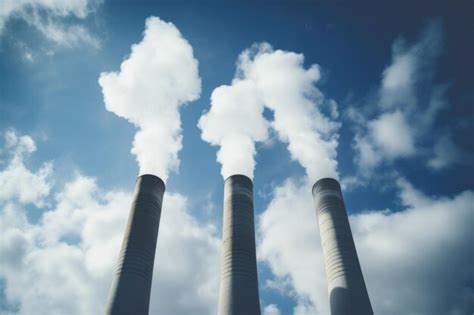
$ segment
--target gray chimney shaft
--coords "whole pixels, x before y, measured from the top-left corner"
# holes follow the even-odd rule
[[[153,175],[142,175],[137,178],[134,199],[132,204],[124,237],[105,313],[109,315],[148,315],[153,268],[163,197],[165,186],[161,179]]]
[[[234,175],[229,177],[225,180],[224,189],[223,242],[223,248],[220,281],[218,308],[218,315],[256,315],[260,314],[255,241],[253,203],[253,184],[250,178],[243,175]]]
[[[373,313],[361,269],[352,235],[346,210],[344,204],[340,186],[337,180],[330,178],[324,178],[317,181],[314,185],[312,191],[318,218],[320,232],[323,251],[325,262],[331,313],[333,315],[344,315],[348,314],[361,315],[371,315]]]

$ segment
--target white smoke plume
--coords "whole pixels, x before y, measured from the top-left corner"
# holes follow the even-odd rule
[[[222,86],[215,89],[211,97],[211,110],[202,116],[198,126],[202,129],[202,139],[213,145],[221,145],[217,159],[222,165],[222,173],[224,177],[239,173],[253,177],[255,146],[255,141],[264,141],[267,137],[267,122],[263,116],[264,106],[274,112],[274,119],[270,125],[277,133],[280,140],[287,143],[291,157],[303,166],[312,181],[324,177],[338,178],[336,157],[338,141],[337,131],[339,124],[333,121],[338,117],[336,101],[326,99],[315,85],[321,77],[319,67],[314,65],[304,68],[304,55],[280,50],[273,50],[268,43],[259,43],[242,52],[237,63],[237,73],[231,86]],[[323,110],[330,112],[330,119],[323,114]]]
[[[267,140],[269,123],[263,117],[264,107],[257,90],[254,82],[247,80],[234,79],[231,86],[227,86],[223,85],[215,89],[211,96],[211,107],[210,111],[202,116],[198,125],[202,132],[202,139],[214,145],[219,145],[220,149],[217,154],[217,159],[222,165],[222,169],[221,173],[224,178],[236,174],[242,174],[252,178],[255,165],[254,154],[255,156],[255,142]]]
[[[137,44],[132,45],[132,51],[129,57],[122,62],[119,72],[102,72],[99,79],[102,90],[106,109],[134,124],[137,128],[131,152],[135,155],[140,167],[140,174],[154,174],[166,181],[170,171],[176,171],[179,166],[178,153],[182,147],[181,124],[179,110],[183,104],[195,100],[200,96],[201,88],[201,82],[198,72],[198,61],[194,58],[192,46],[184,39],[175,25],[163,21],[156,17],[148,17],[142,41]]]
[[[319,66],[313,63],[307,70],[304,66],[304,55],[286,51],[278,50],[274,51],[268,43],[263,43],[243,52],[239,59],[239,70],[243,76],[255,82],[266,106],[274,112],[274,120],[271,125],[276,131],[280,140],[287,143],[291,157],[304,167],[309,178],[313,181],[323,177],[331,177],[338,178],[336,157],[337,153],[338,137],[336,132],[340,125],[333,120],[337,117],[337,109],[335,101],[325,99],[323,94],[315,85],[321,78]],[[321,111],[325,107],[332,112],[330,118],[326,117]]]

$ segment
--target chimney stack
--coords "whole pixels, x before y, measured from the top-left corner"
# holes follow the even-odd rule
[[[165,185],[159,177],[152,175],[142,175],[137,178],[134,199],[132,204],[124,237],[105,313],[109,315],[148,315],[155,252]]]
[[[357,254],[349,223],[349,222],[343,199],[340,185],[337,180],[330,178],[324,178],[317,181],[314,185],[312,191],[313,196],[317,213],[323,251],[325,261],[328,289],[330,300],[331,315],[344,315],[348,314],[361,315],[372,315],[373,313]]]
[[[260,315],[255,238],[253,204],[253,184],[251,179],[243,175],[232,175],[225,180],[224,187],[223,241],[223,246],[220,281],[218,308],[218,315]]]

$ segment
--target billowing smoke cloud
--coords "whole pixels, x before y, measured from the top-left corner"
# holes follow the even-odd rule
[[[292,158],[300,163],[305,169],[312,181],[322,177],[338,177],[336,157],[338,123],[334,121],[338,116],[336,103],[332,100],[326,100],[320,90],[315,85],[321,77],[319,67],[314,65],[304,68],[304,55],[280,50],[275,50],[267,43],[256,44],[241,53],[237,63],[237,74],[231,86],[222,86],[215,89],[211,98],[211,110],[200,119],[199,126],[202,130],[202,138],[212,144],[221,146],[218,155],[218,161],[222,163],[222,173],[224,177],[238,173],[253,176],[255,148],[255,141],[264,141],[267,137],[267,122],[263,116],[264,106],[274,112],[274,119],[270,125],[277,133],[280,140],[288,144],[288,149]],[[331,119],[323,114],[323,110],[330,112]]]
[[[305,169],[309,178],[313,181],[323,177],[338,177],[337,171],[336,150],[338,144],[336,131],[340,125],[332,120],[337,118],[337,110],[336,103],[332,100],[327,101],[322,93],[315,85],[321,78],[320,70],[318,65],[312,65],[306,70],[304,66],[304,55],[280,50],[274,51],[269,44],[263,43],[243,52],[239,60],[239,69],[244,77],[255,82],[266,106],[274,112],[274,120],[271,125],[277,132],[280,140],[287,143],[292,158],[300,163]],[[331,111],[332,119],[325,116],[321,111],[325,107]]]
[[[202,116],[198,124],[202,131],[202,139],[214,145],[219,145],[220,149],[217,154],[217,159],[222,165],[221,173],[224,178],[236,174],[242,174],[252,178],[255,165],[254,154],[255,156],[255,142],[267,139],[268,135],[268,122],[264,119],[263,114],[264,107],[254,83],[249,80],[234,79],[231,86],[221,86],[215,89],[211,96],[211,108],[209,112]]]
[[[172,23],[167,23],[156,17],[151,17],[146,20],[146,25],[142,41],[137,44],[132,45],[132,51],[129,57],[121,64],[119,72],[101,73],[99,80],[102,90],[106,107],[110,111],[134,124],[138,129],[134,139],[132,152],[136,157],[140,167],[140,174],[149,173],[160,176],[165,182],[170,170],[177,170],[179,164],[178,153],[182,147],[181,124],[179,110],[180,106],[187,102],[195,100],[199,97],[201,89],[201,83],[198,71],[198,62],[193,55],[193,49]]]

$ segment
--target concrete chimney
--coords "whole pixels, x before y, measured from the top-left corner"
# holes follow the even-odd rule
[[[225,180],[224,187],[223,241],[223,248],[220,281],[218,308],[218,315],[256,315],[260,314],[255,239],[254,224],[253,201],[253,184],[251,179],[243,175],[232,175]]]
[[[333,315],[345,315],[349,314],[360,315],[369,315],[373,314],[372,309],[359,262],[344,203],[340,186],[337,180],[330,178],[324,178],[317,181],[314,185],[312,190],[318,219],[326,270],[331,313]]]
[[[131,209],[116,269],[114,276],[105,314],[110,315],[148,315],[155,252],[165,185],[161,179],[153,175],[142,175],[137,178],[134,198]]]

